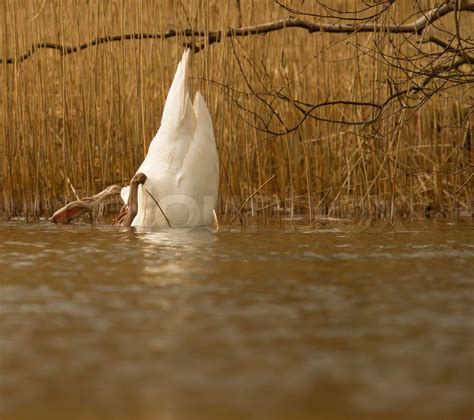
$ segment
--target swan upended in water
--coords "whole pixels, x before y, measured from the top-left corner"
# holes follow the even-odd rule
[[[203,96],[197,91],[192,104],[188,86],[190,49],[183,53],[167,96],[162,115],[161,125],[151,143],[147,154],[136,174],[145,173],[146,179],[138,188],[137,213],[132,222],[131,226],[148,226],[161,227],[176,226],[183,227],[209,225],[213,224],[215,203],[217,199],[219,179],[219,166],[212,120]],[[122,189],[121,194],[123,201],[127,203],[131,186]]]
[[[184,52],[179,63],[165,102],[162,116],[161,125],[151,143],[147,154],[132,181],[130,186],[121,189],[115,185],[90,198],[86,198],[70,203],[53,214],[49,221],[56,223],[66,223],[86,212],[91,212],[94,207],[105,202],[112,196],[117,196],[118,190],[126,206],[118,217],[119,223],[129,226],[166,227],[190,227],[211,225],[214,220],[214,210],[217,199],[219,179],[219,165],[212,121],[209,111],[202,95],[198,91],[192,104],[189,89],[189,67],[190,49]]]

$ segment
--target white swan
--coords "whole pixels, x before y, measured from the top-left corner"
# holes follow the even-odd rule
[[[73,201],[55,212],[49,219],[52,223],[68,223],[86,213],[92,213],[94,209],[115,199],[119,194],[126,205],[117,216],[113,223],[126,226],[171,227],[191,227],[212,225],[214,218],[214,210],[217,199],[219,179],[219,167],[212,121],[206,104],[201,94],[197,92],[193,104],[190,99],[188,88],[189,70],[188,66],[190,51],[186,49],[178,66],[164,106],[161,125],[150,145],[147,155],[131,182],[130,187],[121,188],[117,185],[112,185],[98,194]]]
[[[214,209],[218,194],[219,174],[219,165],[212,121],[206,104],[202,95],[198,91],[192,104],[188,88],[190,49],[184,52],[178,66],[165,103],[160,127],[152,141],[145,159],[138,169],[137,174],[142,173],[146,175],[146,181],[138,187],[138,206],[137,213],[132,222],[131,226],[168,227],[190,227],[211,225],[214,220]],[[127,204],[130,188],[125,186],[120,193],[123,200]]]

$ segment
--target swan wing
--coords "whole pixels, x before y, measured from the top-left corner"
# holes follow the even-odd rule
[[[213,125],[210,113],[204,98],[200,92],[196,92],[193,108],[196,115],[197,124],[191,145],[183,165],[183,169],[186,173],[191,175],[197,171],[202,175],[201,180],[208,185],[207,192],[212,191],[217,195],[217,190],[219,182],[219,165]],[[206,165],[202,165],[202,161],[206,161]]]
[[[183,166],[178,178],[180,193],[192,198],[195,203],[197,208],[195,214],[199,219],[192,222],[201,225],[209,225],[213,223],[213,211],[215,208],[218,192],[219,178],[219,165],[213,126],[210,114],[208,108],[202,95],[198,92],[195,97],[193,108],[196,115],[197,124],[192,141],[183,163]]]

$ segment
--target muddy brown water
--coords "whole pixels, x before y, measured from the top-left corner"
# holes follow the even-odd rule
[[[346,230],[336,225],[313,231],[260,226],[244,229],[184,232],[122,229],[104,226],[0,223],[0,419],[198,419],[429,418],[470,419],[474,413],[474,288],[474,232],[472,222],[427,221],[407,224],[401,229]]]

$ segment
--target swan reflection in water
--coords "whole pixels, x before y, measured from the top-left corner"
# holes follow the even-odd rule
[[[214,272],[210,249],[216,242],[218,238],[214,231],[209,228],[179,229],[180,228],[156,229],[137,227],[133,232],[141,244],[143,259],[143,272],[141,278],[145,282],[163,286],[201,280],[208,278],[210,273]]]

